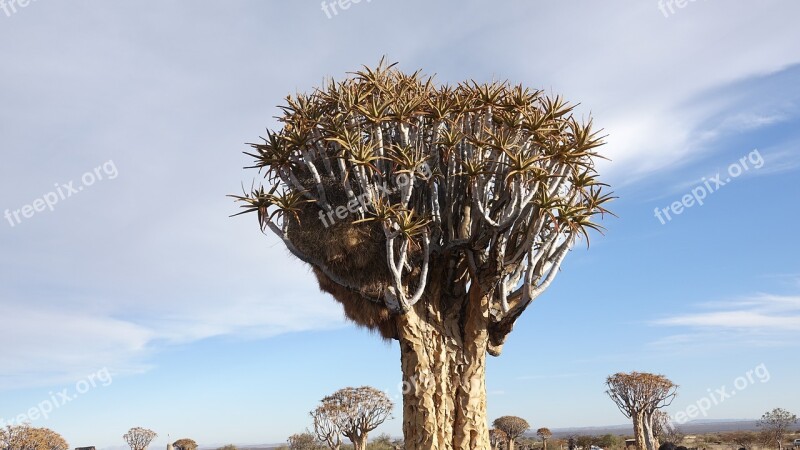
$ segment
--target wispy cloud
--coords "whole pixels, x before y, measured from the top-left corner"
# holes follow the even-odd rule
[[[781,112],[768,113],[750,112],[738,113],[722,120],[721,123],[712,129],[698,133],[698,137],[701,142],[715,139],[726,134],[748,132],[790,120],[791,114],[785,110]]]
[[[800,168],[800,140],[795,140],[784,144],[779,148],[770,149],[766,150],[764,170],[753,175],[763,176],[788,172]]]
[[[703,311],[680,314],[652,321],[651,325],[684,328],[688,331],[660,339],[655,345],[681,345],[702,342],[708,345],[719,343],[754,346],[779,346],[792,345],[794,338],[800,335],[800,296],[784,296],[765,294],[760,294],[751,297],[723,302],[708,302],[698,305]]]

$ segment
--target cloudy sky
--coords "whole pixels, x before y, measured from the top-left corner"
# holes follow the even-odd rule
[[[373,385],[399,399],[399,349],[345,322],[337,304],[319,292],[308,269],[291,258],[275,237],[260,234],[253,217],[228,218],[237,208],[226,196],[254,179],[241,152],[270,126],[285,94],[310,90],[328,75],[339,78],[386,55],[407,71],[421,69],[441,82],[508,80],[566,96],[609,134],[601,172],[619,196],[605,236],[595,236],[591,250],[575,249],[557,280],[520,321],[500,358],[491,360],[487,378],[490,417],[513,413],[548,428],[617,424],[626,421],[603,392],[604,376],[621,370],[662,372],[682,387],[670,413],[677,414],[721,387],[737,393],[710,409],[706,418],[756,418],[768,409],[800,405],[797,351],[800,333],[800,240],[797,236],[800,157],[800,3],[789,1],[690,1],[683,9],[653,0],[602,2],[362,1],[344,9],[313,1],[177,1],[162,3],[36,0],[23,7],[15,0],[0,0],[0,151],[0,258],[0,421],[24,420],[59,431],[74,446],[116,447],[129,427],[144,426],[160,433],[154,445],[189,436],[203,445],[276,443],[310,425],[307,413],[322,396],[346,385]],[[377,431],[400,435],[400,411]],[[670,209],[689,195],[692,206]]]

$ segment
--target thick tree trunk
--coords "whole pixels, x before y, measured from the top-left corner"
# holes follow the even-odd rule
[[[659,446],[659,442],[657,438],[654,433],[654,419],[652,413],[644,413],[644,419],[643,424],[644,432],[647,448],[649,450],[657,450]]]
[[[366,435],[362,435],[364,436],[356,437],[350,437],[350,439],[353,445],[354,449],[355,450],[366,450],[367,439]]]
[[[478,293],[479,289],[474,285],[467,297],[459,301],[443,301],[436,292],[431,298],[422,300],[409,312],[397,318],[404,386],[403,405],[403,426],[406,450],[485,450],[490,447],[486,413],[485,367],[488,342],[487,323],[487,300]],[[442,305],[463,305],[456,311],[442,311]]]
[[[644,426],[644,418],[643,413],[639,412],[632,415],[633,424],[634,430],[634,436],[636,441],[636,445],[639,450],[648,450],[646,442]]]

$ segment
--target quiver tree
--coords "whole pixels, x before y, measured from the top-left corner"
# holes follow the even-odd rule
[[[196,442],[192,439],[186,438],[181,438],[183,439],[176,440],[173,444],[174,450],[196,450],[198,446]]]
[[[314,428],[314,432],[318,440],[325,443],[331,450],[339,450],[341,446],[341,440],[342,432],[338,424],[343,423],[342,410],[335,403],[320,404],[316,409],[310,412],[313,422]]]
[[[496,429],[502,430],[506,435],[506,439],[507,445],[506,450],[514,450],[514,443],[517,438],[530,428],[530,426],[527,421],[519,417],[513,416],[503,416],[494,420],[493,425]]]
[[[654,436],[659,443],[669,442],[679,446],[685,437],[685,434],[673,424],[672,420],[668,413],[662,410],[657,410],[653,416],[653,429]]]
[[[349,387],[337,391],[333,394],[322,399],[321,404],[316,411],[321,409],[326,414],[326,419],[330,420],[332,429],[336,429],[353,443],[354,450],[365,450],[369,433],[375,429],[390,417],[394,405],[385,393],[377,389],[367,386],[357,388]],[[315,418],[315,429],[317,424]]]
[[[0,428],[0,450],[68,450],[69,446],[66,440],[59,434],[47,428],[36,428],[24,423],[23,425],[8,425],[4,428]]]
[[[641,450],[656,450],[659,446],[654,422],[659,409],[668,406],[675,398],[678,386],[662,375],[648,373],[632,372],[630,373],[618,373],[608,377],[606,383],[608,387],[607,393],[626,417],[632,419],[637,447]]]
[[[131,450],[146,450],[154,438],[157,437],[157,433],[151,430],[139,427],[135,427],[130,429],[123,437],[129,446]]]
[[[543,450],[547,450],[547,442],[548,440],[552,435],[551,429],[544,427],[537,429],[536,433],[542,441],[543,443]]]
[[[505,432],[501,430],[496,428],[489,429],[489,437],[491,448],[493,450],[498,450],[501,444],[506,442],[508,438]]]
[[[375,69],[366,68],[343,82],[331,81],[313,93],[287,97],[279,131],[269,131],[261,143],[252,144],[253,167],[264,173],[267,184],[235,198],[242,202],[243,212],[256,212],[262,229],[274,231],[293,255],[310,265],[321,287],[343,305],[347,317],[389,339],[399,340],[404,382],[413,387],[404,391],[403,424],[406,449],[486,449],[489,445],[484,377],[486,353],[497,356],[519,316],[551,283],[576,239],[599,227],[592,222],[610,198],[596,178],[594,159],[602,138],[570,114],[573,108],[559,97],[549,98],[538,91],[502,83],[438,86],[418,73],[409,75],[382,64]]]

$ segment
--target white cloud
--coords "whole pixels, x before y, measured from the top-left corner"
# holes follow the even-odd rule
[[[222,302],[202,300],[185,309],[166,304],[160,310],[154,309],[137,321],[119,318],[88,308],[78,310],[48,305],[43,307],[26,305],[22,302],[2,302],[0,306],[11,320],[0,327],[0,369],[0,390],[72,382],[91,372],[107,367],[116,374],[132,374],[149,369],[148,358],[165,345],[179,345],[219,336],[236,336],[247,339],[261,339],[284,333],[340,327],[345,324],[340,307],[334,301],[320,297],[281,296],[270,301],[257,297],[240,299],[228,298]]]
[[[123,320],[80,313],[53,305],[43,308],[21,304],[7,304],[2,305],[4,317],[8,319],[0,329],[0,340],[3,344],[0,354],[0,389],[24,386],[50,384],[76,380],[88,373],[107,367],[118,373],[137,372],[146,368],[143,359],[147,352],[148,343],[157,336],[152,330]]]
[[[703,343],[705,345],[724,345],[775,346],[793,345],[800,331],[800,297],[762,294],[742,299],[722,302],[710,302],[699,305],[704,311],[680,314],[656,320],[651,323],[657,326],[683,328],[689,331],[660,339],[655,345],[679,345]]]

